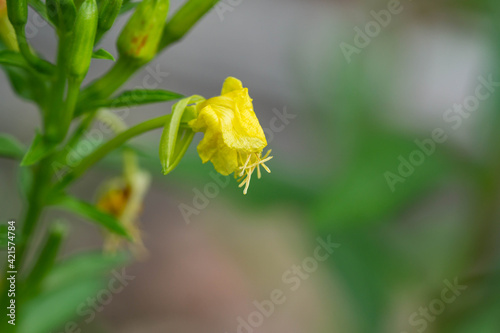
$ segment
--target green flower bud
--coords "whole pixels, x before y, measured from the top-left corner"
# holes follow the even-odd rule
[[[119,53],[122,57],[132,60],[140,65],[147,63],[156,55],[158,48],[169,7],[169,0],[145,0],[140,3],[121,33],[118,39],[117,45]]]
[[[188,0],[175,14],[169,21],[165,27],[163,35],[160,44],[160,48],[164,48],[173,43],[178,41],[220,0]]]
[[[48,17],[52,23],[62,31],[67,32],[72,30],[73,28],[76,16],[76,8],[73,0],[46,0],[46,9]]]
[[[15,30],[14,29],[8,18],[6,0],[0,0],[0,46],[2,42],[8,49],[12,50],[19,51]]]
[[[98,19],[98,10],[96,0],[85,0],[78,11],[76,18],[72,39],[68,55],[67,63],[69,76],[78,80],[83,80],[88,71],[92,57],[94,42],[96,34]]]
[[[27,0],[7,0],[7,5],[8,17],[11,23],[15,26],[23,26],[27,23],[28,11],[27,4]]]
[[[112,26],[119,13],[122,6],[123,0],[101,0],[99,7],[99,13],[98,30],[104,32],[109,30]]]

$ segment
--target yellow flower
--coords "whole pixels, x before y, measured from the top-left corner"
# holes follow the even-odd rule
[[[270,169],[264,164],[271,159],[270,150],[262,158],[262,151],[267,145],[265,135],[255,114],[251,98],[248,93],[248,88],[244,88],[241,81],[232,77],[225,79],[221,95],[197,104],[197,118],[189,122],[194,131],[204,133],[204,137],[197,148],[199,154],[203,162],[211,161],[217,171],[223,175],[234,173],[236,177],[242,177],[240,187],[245,185],[244,194],[247,193],[253,171],[257,170],[258,179],[261,175],[260,166],[270,173]]]

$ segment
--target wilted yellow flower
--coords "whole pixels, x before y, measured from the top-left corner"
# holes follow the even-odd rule
[[[123,225],[132,237],[136,246],[132,249],[140,256],[146,252],[143,245],[138,224],[140,215],[142,208],[142,202],[150,182],[150,175],[137,169],[133,174],[129,174],[128,177],[121,177],[113,179],[104,184],[101,190],[96,204],[97,208],[117,218]],[[122,238],[112,234],[106,236],[105,246],[106,250],[111,252],[116,251],[122,242]]]
[[[106,212],[111,215],[117,217],[121,216],[128,202],[130,197],[131,189],[128,184],[121,184],[121,178],[118,182],[114,181],[107,184],[109,187],[108,191],[102,195],[99,199],[97,203],[97,207],[102,211]]]
[[[268,153],[262,157],[262,150],[268,145],[262,128],[254,112],[252,101],[248,93],[248,88],[244,88],[241,81],[232,77],[225,79],[221,95],[197,104],[197,118],[189,122],[194,131],[205,133],[204,137],[197,148],[199,154],[203,162],[211,161],[217,171],[223,175],[228,175],[234,172],[235,177],[242,177],[240,187],[245,186],[244,194],[247,193],[253,171],[257,170],[258,179],[261,175],[260,166],[270,173],[270,169],[264,164],[272,158]]]

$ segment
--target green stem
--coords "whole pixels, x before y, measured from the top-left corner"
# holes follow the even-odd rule
[[[52,98],[52,104],[48,109],[45,116],[45,135],[48,140],[51,141],[57,142],[60,134],[60,122],[63,116],[65,108],[64,107],[64,95],[66,87],[66,74],[65,70],[66,64],[66,59],[67,37],[63,34],[59,34],[59,39],[57,61],[57,74],[51,90]]]
[[[30,191],[28,199],[28,210],[26,214],[22,225],[21,240],[17,253],[17,264],[20,269],[22,262],[25,256],[26,246],[28,244],[44,207],[43,198],[44,200],[47,183],[50,179],[50,158],[47,158],[41,161],[34,175],[34,179]]]
[[[16,35],[18,42],[19,48],[21,53],[27,62],[33,67],[42,73],[47,74],[52,74],[54,71],[54,66],[50,63],[40,58],[33,53],[26,39],[24,25],[20,26],[16,26],[15,29]]]
[[[82,101],[108,98],[118,89],[141,67],[132,61],[120,57],[113,66],[104,76],[90,84],[87,88],[82,91],[81,98]]]
[[[25,281],[26,283],[26,288],[29,289],[29,294],[38,292],[40,284],[55,263],[60,246],[66,233],[66,230],[62,224],[54,224],[51,228],[35,263]]]
[[[74,131],[67,144],[68,150],[71,151],[78,142],[87,129],[92,123],[96,115],[97,111],[94,111],[87,114],[80,123],[76,130]]]
[[[66,136],[72,121],[75,108],[77,103],[80,90],[81,81],[73,78],[68,78],[68,88],[66,100],[64,107],[64,111],[62,115],[62,119],[60,121],[58,141],[62,141]]]
[[[95,151],[87,157],[81,161],[81,163],[77,166],[61,180],[61,182],[56,186],[56,190],[60,190],[65,187],[85,173],[89,168],[108,154],[122,145],[130,139],[134,137],[155,129],[163,128],[167,122],[171,120],[171,114],[148,120],[133,127],[119,134],[101,146]]]
[[[24,262],[27,255],[28,246],[31,245],[31,239],[37,223],[41,215],[44,208],[44,198],[48,187],[47,183],[50,178],[50,159],[46,158],[40,162],[35,172],[33,181],[31,185],[28,197],[28,208],[22,224],[16,229],[18,230],[16,240],[17,244],[16,253],[16,268],[18,272],[18,277],[25,272]],[[25,281],[18,278],[17,284],[17,288],[16,304],[20,304],[25,294],[25,290],[22,286]],[[0,306],[5,309],[9,301],[7,290],[7,284],[3,283],[3,288],[0,288],[2,293],[0,297],[1,302]],[[11,333],[17,332],[18,325],[7,325],[5,320],[0,325],[0,330],[7,333]],[[19,310],[22,316],[22,308],[19,306]]]

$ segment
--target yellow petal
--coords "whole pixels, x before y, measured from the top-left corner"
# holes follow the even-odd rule
[[[266,138],[253,109],[252,100],[248,94],[248,88],[234,91],[223,96],[215,97],[204,102],[199,105],[199,115],[195,122],[190,123],[195,131],[203,131],[204,127],[213,129],[221,132],[225,144],[230,148],[246,152],[254,152],[261,151],[267,144]]]
[[[224,95],[233,91],[243,89],[243,87],[242,83],[239,79],[232,77],[228,77],[225,81],[223,85],[221,95]]]

